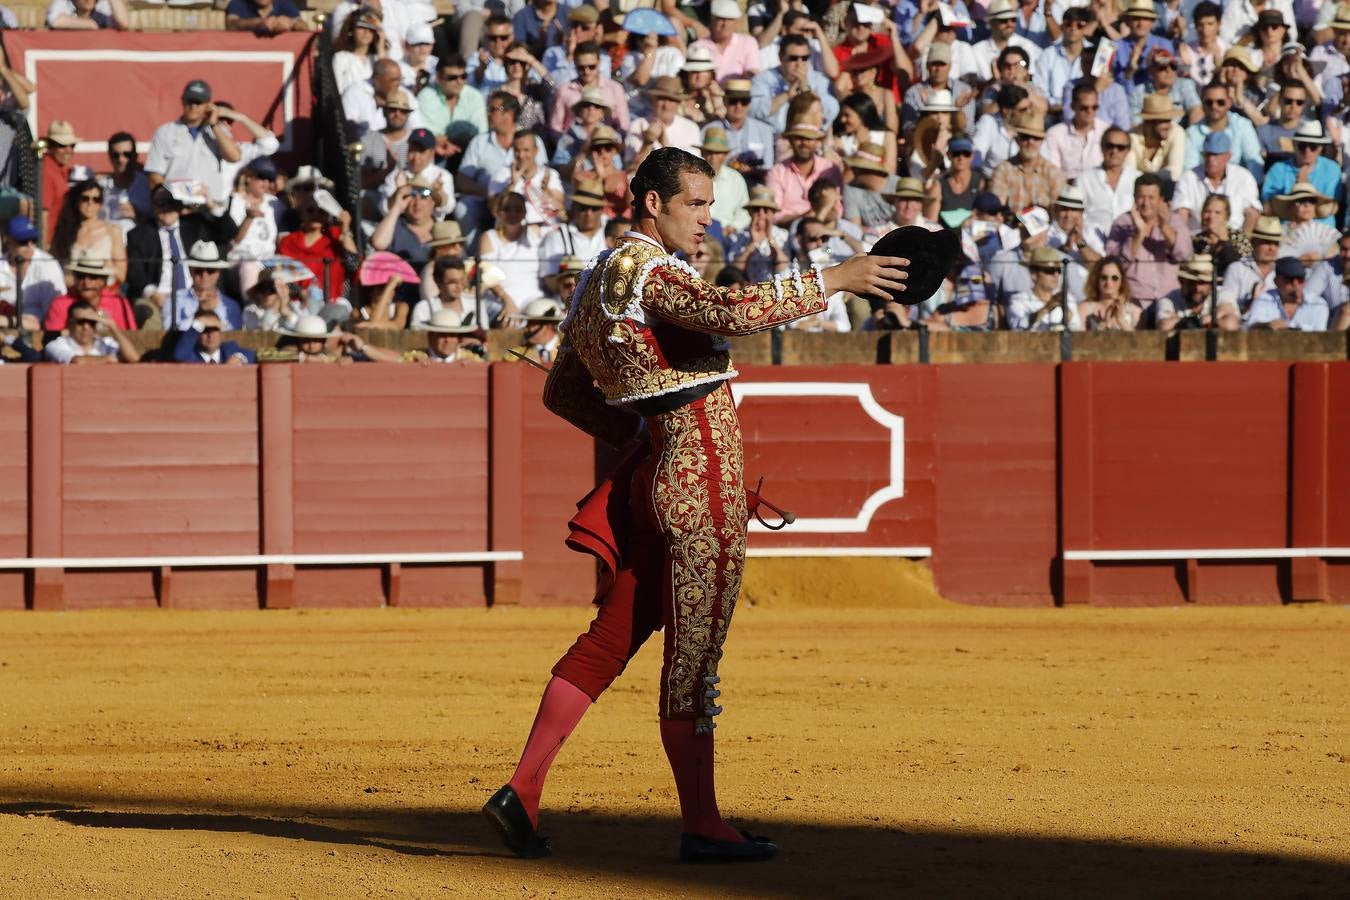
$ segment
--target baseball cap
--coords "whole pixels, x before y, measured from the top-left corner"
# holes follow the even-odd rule
[[[1300,258],[1293,257],[1282,257],[1276,262],[1275,271],[1276,277],[1287,278],[1306,278],[1307,271],[1305,265]]]
[[[1202,153],[1207,154],[1220,154],[1230,152],[1231,148],[1231,140],[1226,132],[1212,132],[1206,136],[1202,146]]]
[[[976,211],[984,213],[994,213],[1003,209],[1005,204],[994,194],[990,192],[982,192],[975,197],[972,204],[972,208]]]
[[[210,102],[212,98],[212,92],[208,83],[200,79],[194,79],[187,83],[183,91],[181,99],[187,101],[198,103],[203,103]]]
[[[948,153],[971,152],[975,151],[973,142],[969,137],[963,136],[959,136],[950,140],[948,147]]]
[[[431,25],[425,22],[416,22],[409,26],[405,34],[405,42],[408,46],[427,45],[434,44],[435,40]]]
[[[270,180],[275,180],[278,174],[275,164],[270,157],[260,157],[250,162],[246,168],[246,171],[263,178]]]
[[[10,219],[7,228],[7,233],[9,237],[17,241],[38,240],[39,233],[37,229],[29,218],[24,216],[16,216]]]
[[[713,0],[710,9],[711,15],[716,18],[733,19],[739,19],[742,14],[741,8],[739,4],[736,0]]]
[[[412,131],[407,140],[409,145],[414,145],[423,149],[434,149],[436,145],[436,141],[434,136],[431,131],[425,128],[419,128]]]

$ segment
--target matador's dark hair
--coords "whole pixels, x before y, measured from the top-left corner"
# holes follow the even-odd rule
[[[681,175],[687,173],[704,175],[710,179],[715,178],[715,172],[705,160],[677,147],[664,147],[651,152],[642,163],[630,182],[630,189],[634,198],[633,209],[635,221],[647,217],[642,200],[649,191],[656,191],[663,206],[681,190]]]

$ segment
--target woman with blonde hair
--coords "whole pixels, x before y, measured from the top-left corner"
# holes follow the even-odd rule
[[[371,79],[374,60],[388,55],[388,44],[383,35],[381,13],[372,8],[364,7],[347,17],[334,41],[332,63],[333,72],[339,95],[353,84]]]
[[[1139,323],[1141,308],[1132,301],[1123,263],[1117,257],[1107,256],[1097,261],[1090,269],[1085,288],[1085,299],[1078,309],[1088,331],[1133,331]]]

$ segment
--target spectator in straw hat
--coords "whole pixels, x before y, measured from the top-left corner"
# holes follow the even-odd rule
[[[906,162],[905,174],[925,180],[946,169],[950,163],[946,153],[949,142],[956,133],[963,131],[964,119],[954,102],[951,92],[944,89],[932,91],[921,110],[920,118],[910,138],[911,152]]]
[[[691,46],[680,73],[680,75],[687,95],[680,112],[700,126],[720,118],[725,112],[723,89],[714,78],[714,68],[710,51],[704,46]]]
[[[588,260],[574,256],[565,256],[560,260],[556,271],[542,279],[549,300],[556,302],[559,308],[565,310],[569,307],[581,273],[587,268]]]
[[[421,327],[427,334],[427,351],[413,351],[403,357],[406,362],[417,362],[428,365],[458,363],[481,363],[486,361],[486,354],[481,339],[481,332],[471,323],[465,323],[458,312],[452,309],[444,308],[435,311]]]
[[[55,331],[64,327],[71,307],[78,302],[88,303],[100,319],[124,330],[136,330],[137,324],[131,305],[119,291],[108,285],[113,273],[105,260],[79,254],[66,268],[67,275],[72,276],[73,288],[71,292],[52,301],[43,324],[44,329]]]
[[[408,136],[414,131],[409,124],[412,106],[407,92],[401,89],[392,93],[383,106],[385,126],[377,131],[367,132],[361,143],[361,175],[363,188],[372,189],[380,187],[387,177],[396,171],[407,167]]]
[[[923,213],[926,196],[922,182],[916,178],[905,177],[898,179],[894,191],[881,194],[883,199],[892,204],[892,224],[897,227],[916,225],[924,227],[934,227],[934,223],[924,218]]]
[[[1186,134],[1175,122],[1183,114],[1174,104],[1171,97],[1165,94],[1150,94],[1144,101],[1140,122],[1131,133],[1132,156],[1135,168],[1141,172],[1154,172],[1166,175],[1167,182],[1172,185],[1180,178],[1185,168],[1186,152]]]
[[[744,206],[749,197],[748,189],[744,177],[734,169],[726,165],[729,155],[729,146],[724,129],[715,125],[705,129],[699,148],[705,161],[709,163],[715,173],[713,184],[714,201],[710,212],[713,220],[721,226],[724,235],[747,228],[751,217]]]
[[[1180,285],[1178,291],[1159,299],[1150,312],[1155,329],[1166,332],[1182,329],[1209,328],[1217,317],[1218,328],[1225,331],[1237,331],[1241,325],[1241,319],[1235,304],[1214,300],[1215,272],[1213,258],[1205,253],[1192,257],[1183,263],[1179,273]]]
[[[947,90],[954,98],[963,93],[967,101],[973,99],[973,93],[962,83],[957,81],[952,74],[952,55],[950,45],[945,43],[934,43],[929,46],[926,58],[926,80],[913,84],[907,89],[901,106],[900,119],[901,133],[909,135],[920,118],[922,108],[927,104],[932,93],[941,90]],[[973,119],[973,109],[968,117]]]
[[[564,316],[563,307],[555,300],[541,297],[527,304],[522,311],[521,318],[525,321],[522,329],[523,343],[514,348],[517,353],[544,366],[550,366],[557,354],[562,339],[558,327]]]
[[[1048,208],[1052,206],[1067,182],[1057,167],[1040,154],[1045,135],[1042,117],[1034,112],[1014,120],[1013,125],[1016,136],[1018,151],[1013,157],[1001,163],[995,170],[989,184],[989,190],[999,197],[1008,207],[1014,210],[1033,205]]]
[[[593,180],[602,183],[605,200],[604,215],[612,218],[625,214],[628,208],[627,188],[628,180],[621,155],[622,145],[618,134],[608,126],[598,126],[570,171],[570,181]]]
[[[1051,212],[1051,224],[1045,245],[1058,251],[1064,256],[1066,282],[1070,295],[1077,300],[1083,293],[1087,270],[1103,253],[1104,247],[1100,236],[1087,229],[1084,216],[1085,203],[1083,190],[1075,185],[1067,185],[1056,200]]]
[[[1283,233],[1279,220],[1273,216],[1260,216],[1252,231],[1250,241],[1252,249],[1251,255],[1231,263],[1223,273],[1219,296],[1220,302],[1232,303],[1241,311],[1245,311],[1256,297],[1274,287],[1274,265],[1279,256],[1279,247],[1283,240]]]
[[[1297,182],[1307,182],[1323,196],[1334,198],[1341,196],[1341,168],[1324,154],[1331,144],[1320,121],[1310,121],[1299,124],[1292,139],[1294,147],[1294,159],[1276,162],[1266,173],[1261,185],[1261,199],[1267,203],[1277,195],[1289,192]],[[1325,218],[1324,224],[1334,224],[1331,218]]]
[[[1191,226],[1198,229],[1204,204],[1208,197],[1218,194],[1227,197],[1230,228],[1250,231],[1262,209],[1256,180],[1246,169],[1231,162],[1231,143],[1226,133],[1216,132],[1206,136],[1202,148],[1202,164],[1184,172],[1177,184],[1172,205],[1189,213]]]
[[[722,82],[729,78],[753,77],[761,68],[759,43],[744,26],[743,12],[739,0],[712,0],[710,8],[711,18],[708,37],[696,41],[690,48],[691,53],[695,48],[707,51],[715,74],[715,82]]]
[[[465,244],[464,236],[458,222],[449,219],[444,221],[434,223],[432,227],[431,239],[425,243],[430,255],[420,274],[420,298],[425,299],[436,295],[437,291],[434,273],[434,266],[437,260],[444,258],[463,259]]]
[[[1117,82],[1127,87],[1147,82],[1147,63],[1154,50],[1162,49],[1173,55],[1175,49],[1171,41],[1151,32],[1159,19],[1152,0],[1130,0],[1122,15],[1126,31],[1125,35],[1117,40],[1111,66],[1112,75]]]
[[[1270,203],[1271,210],[1282,222],[1284,236],[1279,255],[1299,258],[1309,265],[1330,257],[1335,254],[1340,232],[1325,221],[1334,217],[1337,205],[1334,200],[1321,194],[1308,182],[1299,182],[1286,194],[1277,195]]]
[[[774,165],[766,177],[766,186],[773,190],[778,208],[777,223],[785,224],[809,211],[810,207],[807,194],[812,184],[819,180],[827,180],[842,188],[842,174],[837,166],[819,153],[823,133],[812,123],[800,121],[792,124],[784,133],[792,150],[790,157]]]
[[[679,79],[673,76],[663,76],[650,80],[645,91],[651,105],[651,117],[634,119],[628,128],[625,143],[625,156],[628,170],[633,173],[652,150],[664,147],[676,147],[696,154],[700,139],[699,128],[694,122],[678,113],[680,105],[686,98]]]
[[[54,232],[57,216],[69,185],[76,145],[80,140],[70,122],[65,120],[53,120],[48,126],[45,138],[47,153],[42,165],[42,213],[45,218],[48,240]]]
[[[198,241],[191,246],[187,260],[191,283],[180,291],[162,314],[166,327],[173,330],[184,330],[190,327],[199,310],[216,313],[228,331],[238,330],[243,326],[240,303],[221,292],[219,283],[223,271],[229,267],[229,263],[221,259],[217,245],[208,241]]]
[[[789,236],[786,230],[775,224],[779,210],[772,188],[756,187],[751,189],[749,199],[745,205],[750,214],[750,223],[747,229],[732,236],[727,243],[726,257],[733,260],[733,264],[744,272],[751,283],[768,279],[782,270],[788,263],[786,248]]]
[[[603,213],[605,202],[603,184],[593,179],[583,179],[577,182],[569,202],[567,219],[545,234],[540,245],[543,274],[548,275],[557,271],[562,259],[567,256],[578,257],[588,262],[598,256],[605,248],[605,217]]]
[[[60,364],[77,364],[134,363],[139,361],[139,352],[120,327],[87,300],[81,299],[74,302],[63,312],[66,316],[62,324],[67,329],[64,335],[46,344],[44,354],[47,360]]]
[[[597,128],[604,126],[611,107],[598,87],[587,86],[573,107],[574,119],[558,140],[552,160],[552,166],[565,176],[570,173],[570,168]]]
[[[1329,323],[1329,309],[1323,297],[1309,295],[1306,290],[1307,269],[1302,261],[1293,257],[1282,257],[1275,263],[1275,287],[1256,297],[1243,316],[1242,325],[1243,330],[1260,329],[1310,331],[1326,331]]]
[[[1076,299],[1068,298],[1062,289],[1062,257],[1059,251],[1043,246],[1035,248],[1025,260],[1030,277],[1030,289],[1014,293],[1008,302],[1005,321],[1007,329],[1018,331],[1082,331],[1082,324],[1078,318]]]
[[[1133,85],[1130,91],[1130,110],[1136,118],[1142,112],[1145,100],[1151,95],[1164,95],[1171,97],[1174,105],[1183,111],[1187,125],[1199,121],[1203,112],[1197,87],[1191,79],[1179,75],[1180,61],[1170,50],[1156,48],[1149,57],[1147,71],[1148,77],[1145,82]]]
[[[990,81],[999,76],[993,67],[1003,51],[1010,46],[1019,47],[1027,53],[1030,65],[1034,65],[1040,53],[1040,49],[1036,44],[1017,33],[1017,8],[1013,0],[994,0],[988,6],[985,18],[989,31],[989,38],[974,44],[972,48],[977,66],[976,73],[982,81]]]
[[[889,223],[894,211],[892,204],[885,200],[882,194],[894,189],[896,177],[888,172],[884,164],[884,148],[881,144],[867,142],[862,144],[854,154],[845,158],[844,162],[852,177],[843,187],[843,214],[846,219],[864,229],[890,229]]]
[[[626,131],[630,125],[628,98],[622,84],[601,73],[601,50],[598,44],[588,42],[577,45],[573,55],[576,78],[561,85],[556,91],[548,123],[550,130],[556,135],[562,135],[572,123],[574,104],[579,100],[586,87],[596,87],[607,101],[610,119],[618,131]]]
[[[775,136],[772,127],[766,122],[750,115],[752,91],[752,82],[747,79],[730,79],[723,85],[725,112],[722,118],[705,126],[704,131],[711,127],[720,127],[724,129],[730,152],[730,165],[743,174],[750,170],[759,170],[774,159]]]

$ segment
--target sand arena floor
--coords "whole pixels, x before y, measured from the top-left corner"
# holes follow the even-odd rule
[[[837,611],[756,608],[739,610],[724,667],[726,711],[718,731],[722,808],[785,846],[780,860],[756,867],[706,869],[675,864],[676,804],[653,717],[658,648],[652,644],[584,723],[554,769],[543,822],[557,856],[529,864],[505,856],[476,810],[510,772],[550,665],[590,616],[588,609],[225,613],[126,612],[0,614],[0,896],[358,896],[1299,897],[1350,895],[1350,608],[999,611],[967,608]]]

